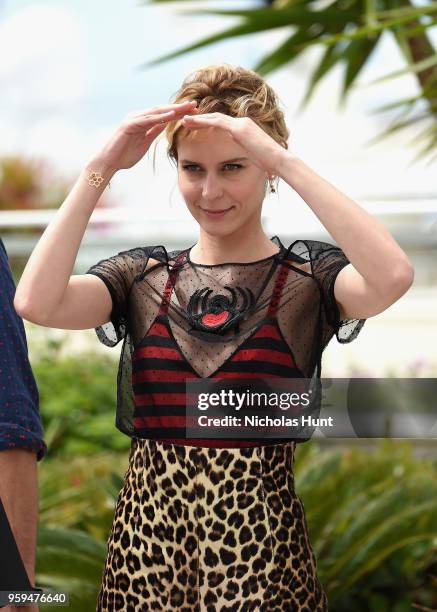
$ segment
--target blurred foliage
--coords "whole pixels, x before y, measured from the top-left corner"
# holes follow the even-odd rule
[[[320,579],[326,590],[331,608],[337,611],[401,612],[412,609],[413,604],[421,605],[432,611],[437,608],[437,460],[413,458],[411,441],[388,439],[380,439],[373,454],[352,447],[339,451],[324,451],[315,443],[302,445],[296,453],[295,480],[296,489],[304,502],[311,542],[316,551]]]
[[[55,176],[53,166],[43,159],[29,159],[16,155],[0,157],[0,210],[28,210],[58,208],[65,198],[68,192],[68,181]],[[35,228],[25,227],[18,230],[14,228],[14,233],[40,233]],[[1,233],[11,233],[11,228],[4,228]]]
[[[100,356],[97,360],[94,353],[84,353],[79,357],[57,358],[62,343],[52,340],[33,367],[34,373],[40,396],[41,412],[45,434],[44,438],[49,449],[50,457],[61,456],[68,459],[73,455],[93,455],[106,450],[125,451],[129,446],[129,438],[115,428],[117,364],[112,357]]]
[[[37,585],[47,592],[69,593],[69,600],[68,611],[73,612],[88,612],[96,609],[98,586],[101,580],[106,551],[106,545],[104,540],[99,540],[79,530],[41,526],[38,535],[37,564],[38,570],[36,580]],[[58,609],[58,606],[44,605],[43,609]]]

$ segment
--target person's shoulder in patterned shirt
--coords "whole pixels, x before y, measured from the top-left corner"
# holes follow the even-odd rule
[[[38,462],[47,454],[47,447],[43,439],[43,429],[39,409],[39,394],[29,360],[26,336],[22,319],[15,310],[13,302],[16,289],[5,247],[0,237],[0,450],[19,448],[35,451]]]

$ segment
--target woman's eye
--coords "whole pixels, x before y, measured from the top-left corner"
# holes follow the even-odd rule
[[[224,168],[233,170],[237,170],[243,167],[239,164],[228,163],[230,164],[224,164]],[[191,164],[187,165],[182,166],[184,170],[191,172],[196,170],[193,169],[197,169],[201,168],[197,165]]]

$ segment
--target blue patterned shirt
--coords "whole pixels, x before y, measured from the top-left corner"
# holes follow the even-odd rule
[[[0,451],[15,448],[29,449],[37,453],[38,462],[47,454],[47,447],[43,439],[43,429],[39,409],[39,394],[28,357],[28,349],[25,331],[22,319],[16,312],[13,303],[16,290],[5,247],[0,237]]]

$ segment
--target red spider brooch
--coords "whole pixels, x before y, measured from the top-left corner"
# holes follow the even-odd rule
[[[255,300],[253,292],[248,288],[244,289],[239,287],[237,288],[227,286],[223,287],[231,293],[232,300],[221,293],[216,295],[208,302],[208,298],[213,290],[208,287],[202,289],[196,290],[190,298],[187,309],[188,318],[193,328],[201,331],[222,334],[234,326],[238,328],[238,323],[254,304]],[[243,298],[243,302],[241,306],[237,307],[237,291],[240,292]],[[199,306],[200,301],[200,313],[198,313]]]

